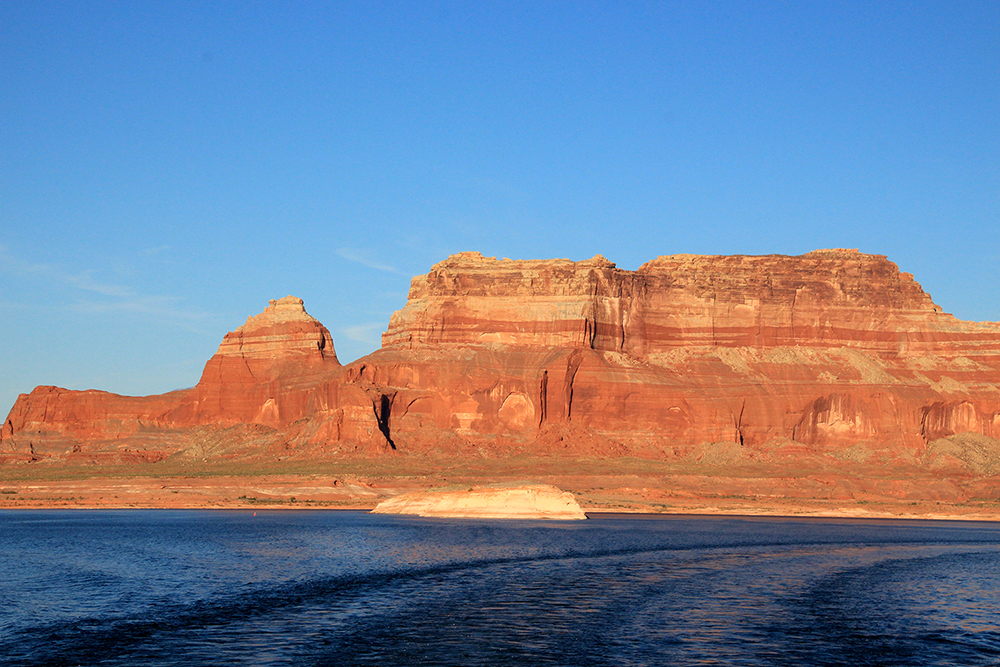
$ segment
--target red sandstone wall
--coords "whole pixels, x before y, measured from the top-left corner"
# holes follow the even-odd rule
[[[13,448],[29,433],[49,432],[85,439],[135,432],[143,428],[184,428],[200,424],[260,423],[274,428],[290,442],[312,447],[350,441],[367,450],[437,451],[443,441],[507,443],[512,451],[559,445],[567,452],[661,454],[674,448],[726,440],[748,446],[791,439],[815,451],[840,450],[861,444],[918,452],[932,439],[965,431],[1000,438],[1000,325],[960,322],[937,307],[915,281],[884,257],[834,249],[795,257],[667,256],[652,261],[629,273],[599,256],[583,262],[494,260],[472,252],[453,256],[413,280],[407,305],[392,316],[381,350],[344,368],[337,362],[329,332],[292,297],[277,301],[224,339],[194,390],[143,399],[41,388],[18,401],[0,434],[0,441]]]

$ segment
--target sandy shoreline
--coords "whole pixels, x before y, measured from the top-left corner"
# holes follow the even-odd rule
[[[424,479],[362,479],[333,476],[270,475],[202,478],[179,477],[112,479],[0,480],[0,509],[189,509],[262,510],[330,509],[371,510],[381,501],[408,492],[425,490],[435,485]],[[601,483],[588,485],[575,478],[572,484],[559,486],[572,492],[587,513],[716,515],[941,520],[1000,521],[1000,505],[994,501],[951,502],[928,500],[869,500],[702,496],[672,497],[652,492],[647,487],[610,486],[607,479],[591,480]],[[546,483],[559,483],[555,480],[547,479]]]

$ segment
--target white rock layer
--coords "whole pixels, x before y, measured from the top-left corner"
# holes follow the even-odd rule
[[[375,513],[416,515],[427,517],[524,519],[580,520],[588,518],[571,494],[549,485],[527,485],[515,487],[482,487],[459,490],[436,491],[432,490],[406,493],[379,503],[371,512]]]

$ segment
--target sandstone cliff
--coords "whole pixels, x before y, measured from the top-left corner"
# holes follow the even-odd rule
[[[1000,436],[1000,325],[964,323],[941,311],[915,281],[884,257],[830,249],[795,257],[668,256],[649,262],[635,272],[622,271],[600,256],[584,262],[499,261],[471,253],[453,256],[413,282],[407,306],[393,316],[380,353],[370,356],[361,373],[394,392],[393,431],[413,430],[429,424],[463,433],[537,432],[549,425],[580,425],[638,452],[716,441],[750,444],[785,439],[819,447],[845,447],[860,443],[918,450],[929,440],[965,431]]]
[[[705,458],[807,460],[820,455],[829,461],[882,460],[976,472],[971,460],[1000,437],[1000,324],[962,322],[943,312],[910,276],[884,257],[847,250],[823,250],[800,256],[664,256],[628,272],[599,256],[589,260],[511,261],[465,253],[453,256],[413,280],[406,306],[392,317],[381,350],[344,367],[337,362],[328,330],[307,314],[297,298],[280,299],[225,338],[194,389],[144,399],[42,387],[19,398],[0,433],[0,451],[23,456],[53,456],[139,443],[165,457],[189,448],[192,428],[257,424],[273,447],[316,456],[386,453],[458,457],[538,454],[573,457]],[[982,438],[976,446],[942,446],[939,440],[963,433]]]
[[[245,324],[225,336],[216,353],[207,363],[198,384],[169,415],[168,420],[175,424],[224,423],[259,423],[277,427],[305,416],[309,392],[321,380],[340,367],[329,331],[306,312],[301,299],[289,296],[271,302],[262,313],[248,318]]]
[[[245,424],[263,425],[278,430],[306,417],[315,419],[324,411],[317,408],[316,388],[326,379],[339,377],[344,370],[337,359],[330,332],[305,311],[302,300],[291,296],[271,301],[265,311],[248,319],[242,326],[226,334],[215,355],[206,364],[201,379],[194,388],[151,397],[129,397],[96,391],[71,391],[53,387],[40,387],[18,398],[0,432],[0,452],[28,455],[78,454],[80,459],[100,461],[93,451],[120,450],[147,452],[153,459],[162,458],[185,446],[184,430],[206,425],[221,427]],[[346,387],[337,394],[340,412],[358,412],[351,399],[367,406],[362,412],[360,431],[378,430],[366,393]]]

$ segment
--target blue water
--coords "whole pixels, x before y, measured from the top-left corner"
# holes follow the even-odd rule
[[[157,511],[0,511],[0,665],[770,665],[1000,665],[1000,524],[757,518],[597,516],[586,522],[441,520],[329,511]]]

